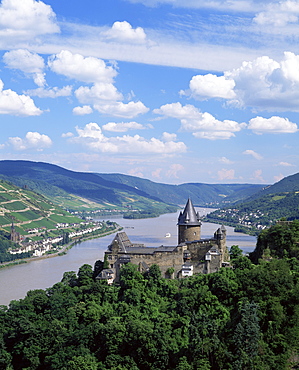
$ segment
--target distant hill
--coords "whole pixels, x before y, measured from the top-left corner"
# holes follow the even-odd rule
[[[202,206],[212,206],[217,207],[223,204],[230,204],[240,200],[245,199],[262,189],[262,185],[248,184],[214,184],[192,183],[177,185],[172,185],[156,183],[149,180],[127,175],[77,172],[68,170],[53,164],[38,162],[5,160],[0,162],[0,177],[22,187],[26,186],[50,199],[54,202],[66,208],[75,210],[103,208],[136,209],[144,211],[150,211],[155,210],[162,214],[176,208],[169,208],[169,205],[176,205],[185,204],[187,198],[191,197],[195,205]]]
[[[194,183],[187,183],[179,185],[173,185],[158,183],[137,177],[120,174],[98,174],[101,178],[115,182],[128,185],[135,188],[139,189],[152,196],[160,199],[168,203],[177,204],[185,204],[188,197],[191,197],[194,204],[198,206],[219,206],[228,203],[233,203],[239,200],[247,198],[264,187],[264,185],[248,184],[216,184]]]
[[[233,209],[229,206],[222,210],[215,211],[207,216],[210,221],[225,222],[231,224],[240,224],[250,228],[255,227],[269,226],[273,224],[279,219],[284,218],[289,221],[299,219],[299,174],[289,176],[270,186],[264,188],[252,195],[244,201],[240,201],[235,204]]]

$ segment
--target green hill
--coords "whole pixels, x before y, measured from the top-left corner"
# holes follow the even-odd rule
[[[149,212],[166,213],[178,209],[138,189],[122,184],[116,183],[103,179],[96,174],[71,171],[52,164],[38,162],[22,161],[0,161],[0,178],[7,180],[19,186],[25,186],[43,195],[52,201],[52,202],[70,210],[117,210],[121,212],[132,210],[146,210]]]
[[[9,232],[13,222],[17,232],[19,232],[22,236],[28,234],[28,230],[36,228],[45,229],[55,229],[57,223],[81,223],[81,219],[72,215],[61,208],[48,201],[45,197],[30,190],[20,188],[3,180],[0,180],[0,226],[2,230]]]
[[[239,200],[245,199],[260,190],[265,186],[253,184],[216,184],[194,183],[186,183],[178,185],[173,185],[158,183],[145,179],[121,174],[99,174],[100,177],[104,179],[123,184],[139,189],[152,196],[163,200],[168,203],[175,204],[184,204],[189,197],[192,198],[193,203],[199,206],[217,206],[228,203],[233,203]]]
[[[137,210],[142,213],[160,214],[177,210],[177,205],[184,204],[189,196],[195,205],[202,206],[218,206],[222,204],[230,204],[239,200],[244,199],[260,190],[263,186],[252,184],[211,184],[195,183],[175,185],[156,183],[146,179],[119,174],[88,173],[71,171],[52,164],[38,162],[5,160],[0,162],[0,178],[7,180],[21,187],[27,187],[45,196],[54,203],[71,210],[117,210],[121,212]]]
[[[260,229],[265,226],[269,226],[273,224],[279,219],[284,218],[289,221],[299,219],[299,174],[295,174],[287,177],[272,185],[265,188],[254,194],[244,201],[236,203],[233,208],[229,207],[219,210],[207,215],[207,220],[227,223],[233,225],[238,224],[250,229]]]

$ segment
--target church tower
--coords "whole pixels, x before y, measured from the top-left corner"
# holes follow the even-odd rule
[[[178,222],[178,244],[195,241],[196,240],[200,240],[201,236],[201,224],[199,214],[195,210],[191,200],[189,198],[186,204],[184,211],[179,213]]]

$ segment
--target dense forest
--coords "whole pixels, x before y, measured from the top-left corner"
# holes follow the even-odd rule
[[[146,274],[141,274],[135,265],[129,263],[122,268],[119,285],[109,285],[104,281],[97,281],[95,277],[103,266],[103,262],[97,261],[94,267],[85,264],[77,272],[66,272],[61,282],[46,290],[30,290],[24,299],[12,301],[8,307],[2,306],[0,312],[0,369],[63,369],[67,370],[90,369],[141,370],[153,369],[160,370],[167,369],[184,370],[251,369],[258,370],[299,368],[299,260],[291,254],[297,242],[297,224],[284,223],[262,234],[259,244],[271,249],[266,258],[257,258],[255,265],[236,245],[230,248],[232,268],[222,268],[218,272],[207,275],[195,275],[186,279],[174,280],[161,278],[159,267],[153,264]],[[287,248],[286,234],[293,234],[293,247]],[[266,239],[272,234],[272,241],[267,244]],[[275,254],[275,249],[284,251],[282,258],[280,252]]]

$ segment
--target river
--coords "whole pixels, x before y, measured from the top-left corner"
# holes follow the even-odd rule
[[[103,237],[86,241],[75,245],[67,254],[62,256],[32,261],[28,263],[4,268],[0,270],[0,305],[8,305],[11,300],[21,299],[25,297],[27,291],[35,289],[44,289],[50,287],[61,280],[65,271],[73,271],[77,272],[80,266],[87,264],[94,266],[95,261],[103,258],[104,253],[114,236],[114,234]],[[162,215],[156,218],[131,220],[115,217],[109,219],[116,222],[122,226],[132,242],[139,243],[143,243],[147,246],[173,246],[177,245],[177,224],[178,212]],[[238,245],[246,254],[255,248],[256,241],[255,237],[240,233],[235,233],[231,227],[227,227],[227,246]],[[202,238],[210,238],[220,225],[208,223],[202,223]],[[209,209],[195,208],[202,215],[209,212]]]

